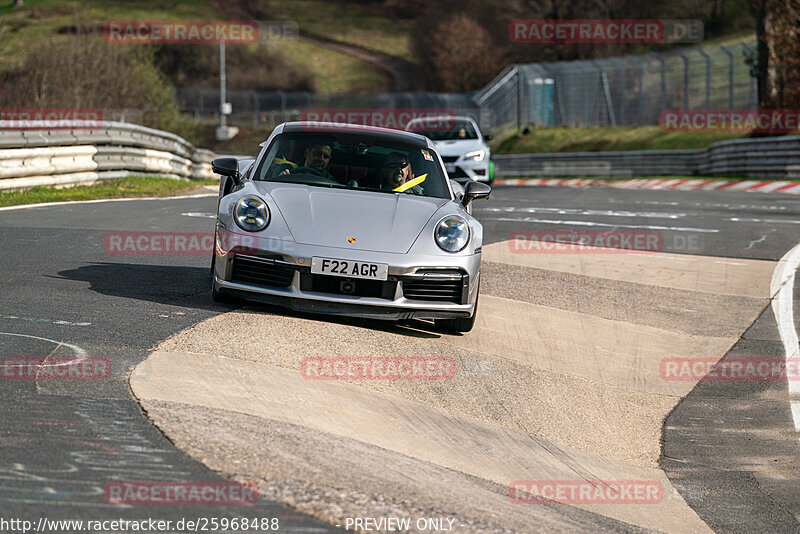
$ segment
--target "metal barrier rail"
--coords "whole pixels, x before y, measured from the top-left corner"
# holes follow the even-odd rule
[[[139,174],[155,175],[179,179],[214,178],[210,163],[214,156],[212,151],[194,148],[189,142],[174,134],[127,123],[105,122],[98,126],[64,123],[57,129],[4,131],[0,132],[0,190],[23,189],[41,185],[65,186],[79,184],[89,184],[104,180]]]
[[[62,186],[94,183],[101,180],[140,174],[163,176],[182,179],[214,178],[210,162],[215,157],[212,151],[196,148],[178,135],[132,124],[111,122],[95,128],[11,131],[0,132],[0,190],[23,189],[40,185]],[[498,177],[526,176],[537,177],[618,177],[676,175],[736,175],[757,178],[782,179],[800,179],[800,135],[775,138],[743,139],[717,142],[704,149],[682,150],[498,155],[493,157]]]
[[[496,165],[496,177],[526,176],[537,177],[621,177],[675,175],[687,176],[702,175],[735,175],[756,178],[783,179],[800,179],[800,135],[775,138],[743,139],[717,142],[704,149],[686,150],[635,151],[497,155],[492,158]]]

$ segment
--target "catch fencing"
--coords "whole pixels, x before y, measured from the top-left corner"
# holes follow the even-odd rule
[[[273,128],[282,122],[302,119],[304,111],[311,109],[340,110],[400,110],[404,109],[425,110],[445,110],[453,114],[473,117],[477,121],[491,122],[491,118],[482,115],[482,111],[468,93],[380,93],[376,94],[354,93],[326,93],[267,91],[226,91],[227,101],[231,103],[232,113],[227,116],[227,124],[235,126]],[[220,94],[218,90],[195,88],[175,88],[175,97],[181,112],[189,114],[199,121],[220,122]]]
[[[527,125],[584,127],[603,126],[658,125],[661,111],[669,109],[755,109],[757,105],[757,85],[748,60],[755,56],[755,42],[742,42],[734,45],[678,49],[668,52],[588,60],[518,64],[507,67],[486,87],[474,95],[474,100],[491,122],[481,124],[485,128],[512,125],[520,129]]]
[[[284,121],[301,119],[303,111],[309,109],[426,109],[447,110],[474,118],[484,130],[510,125],[520,129],[527,125],[546,126],[607,126],[658,125],[661,111],[669,109],[755,109],[757,105],[757,86],[751,65],[756,53],[755,42],[742,42],[735,44],[704,47],[680,48],[665,52],[587,60],[518,64],[507,67],[483,89],[473,93],[327,93],[272,91],[227,91],[227,99],[232,105],[232,114],[228,116],[228,125],[272,128]],[[220,101],[218,90],[194,88],[175,88],[175,97],[182,112],[192,115],[196,120],[219,121]]]

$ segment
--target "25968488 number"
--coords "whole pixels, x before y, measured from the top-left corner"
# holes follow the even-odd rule
[[[244,531],[279,531],[279,519],[266,517],[262,518],[218,518],[214,517],[210,518],[200,517],[197,522],[197,531],[217,531],[221,530]]]

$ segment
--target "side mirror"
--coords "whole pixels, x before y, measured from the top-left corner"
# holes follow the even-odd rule
[[[212,168],[213,172],[223,176],[231,177],[237,184],[239,180],[238,159],[230,157],[223,157],[221,158],[217,158],[212,161]]]
[[[494,136],[490,134],[487,134],[483,136],[484,140],[488,142],[494,139]]]
[[[466,207],[472,200],[481,199],[489,199],[491,192],[491,187],[485,183],[474,181],[470,181],[466,185],[462,203]]]

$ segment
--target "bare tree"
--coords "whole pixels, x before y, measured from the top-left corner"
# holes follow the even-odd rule
[[[501,52],[494,46],[488,31],[465,14],[458,14],[440,23],[429,42],[430,58],[441,87],[446,91],[468,91],[481,87],[491,79],[497,69],[498,64],[502,64]]]
[[[756,22],[757,48],[755,69],[757,78],[758,98],[759,108],[766,109],[800,108],[800,33],[800,0],[751,0],[751,6]]]

